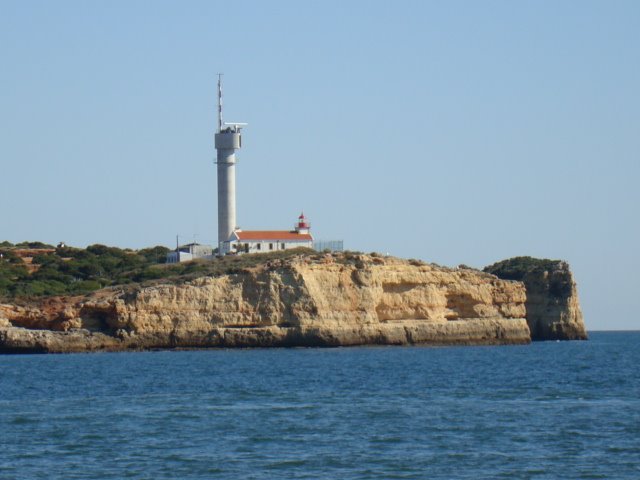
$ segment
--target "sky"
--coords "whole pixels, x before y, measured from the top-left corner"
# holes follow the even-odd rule
[[[386,253],[451,266],[463,264],[480,267],[520,254],[568,261],[575,275],[588,330],[640,329],[635,297],[639,292],[640,252],[640,2],[634,1],[277,1],[58,1],[0,1],[0,241],[35,240],[83,247],[95,243],[134,248],[190,241],[214,243],[218,230],[213,136],[216,126],[216,78],[223,72],[225,121],[247,122],[236,168],[238,224],[245,229],[290,229],[301,211],[310,219],[315,239],[342,239],[349,250]]]

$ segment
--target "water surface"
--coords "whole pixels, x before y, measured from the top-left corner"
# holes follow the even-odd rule
[[[589,342],[543,342],[527,346],[434,348],[408,347],[178,351],[91,354],[0,356],[0,479],[64,478],[244,478],[438,479],[521,478],[525,479],[640,478],[640,332],[594,332]]]

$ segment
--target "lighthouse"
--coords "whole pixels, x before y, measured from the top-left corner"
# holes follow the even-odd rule
[[[223,123],[222,108],[222,89],[221,74],[218,74],[218,123],[215,138],[215,147],[217,151],[217,188],[218,210],[218,242],[219,254],[225,254],[225,246],[236,227],[235,167],[236,163],[235,151],[241,148],[241,130],[247,123]]]
[[[215,141],[217,173],[218,229],[218,243],[217,256],[273,252],[298,248],[338,251],[343,249],[343,241],[325,241],[315,242],[311,232],[311,226],[306,216],[302,212],[291,230],[242,230],[238,227],[236,219],[236,188],[235,181],[236,151],[242,147],[242,130],[246,123],[223,122],[222,74],[218,74],[218,109],[217,128],[215,132]],[[167,253],[167,263],[174,263],[212,257],[216,254],[211,246],[192,243],[187,245],[176,245],[175,251]]]
[[[298,221],[296,225],[294,227],[294,231],[299,234],[309,234],[310,228],[311,228],[309,223],[306,218],[303,212],[302,212],[300,216],[298,217]]]

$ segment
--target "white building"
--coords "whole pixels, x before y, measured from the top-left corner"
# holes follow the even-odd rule
[[[213,250],[211,246],[194,243],[180,246],[174,251],[167,254],[167,263],[176,263],[188,261],[200,258],[213,258]]]
[[[313,238],[310,232],[310,225],[303,214],[301,214],[293,230],[289,231],[270,230],[252,231],[246,231],[238,229],[234,230],[227,241],[221,243],[221,255],[230,254],[259,253],[283,250],[302,247],[313,248]]]

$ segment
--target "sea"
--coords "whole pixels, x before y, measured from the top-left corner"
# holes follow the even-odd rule
[[[0,479],[285,479],[640,479],[640,332],[591,332],[589,341],[536,343],[525,346],[475,347],[386,347],[205,350],[47,355],[0,355]]]

